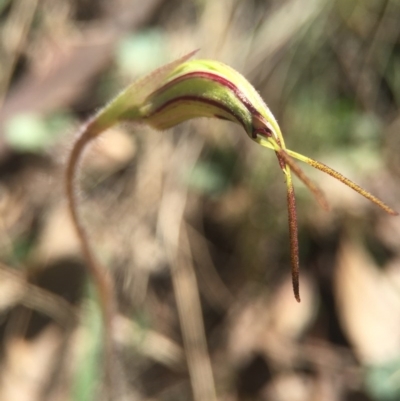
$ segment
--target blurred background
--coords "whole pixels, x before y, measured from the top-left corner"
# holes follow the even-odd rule
[[[143,126],[123,124],[112,128],[90,147],[81,166],[79,181],[80,211],[98,259],[111,271],[117,294],[118,309],[113,336],[115,348],[113,399],[118,400],[170,400],[377,401],[400,400],[400,219],[388,215],[340,183],[306,166],[305,171],[321,186],[332,206],[329,212],[322,211],[302,184],[295,179],[298,205],[302,304],[295,302],[291,286],[285,180],[273,153],[249,140],[241,128],[227,122],[197,119],[160,134]],[[88,275],[67,210],[63,184],[65,161],[80,125],[129,83],[157,67],[199,47],[196,57],[221,60],[241,72],[256,87],[280,123],[289,148],[327,163],[400,211],[400,2],[396,0],[145,0],[0,0],[0,400],[100,400],[108,398],[102,371],[102,326],[96,291]]]

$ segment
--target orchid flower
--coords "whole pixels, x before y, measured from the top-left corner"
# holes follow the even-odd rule
[[[323,194],[315,183],[310,180],[293,159],[299,160],[334,177],[380,207],[386,212],[392,215],[398,215],[393,209],[361,187],[331,168],[322,163],[286,148],[285,142],[279,126],[272,113],[254,87],[239,73],[230,67],[220,62],[211,60],[190,60],[196,50],[158,69],[149,75],[134,83],[118,95],[83,126],[72,149],[67,166],[66,183],[70,209],[76,229],[80,238],[89,269],[100,291],[105,317],[110,308],[112,287],[106,273],[98,267],[90,247],[78,213],[74,184],[77,173],[79,161],[84,149],[91,141],[114,124],[125,121],[140,122],[159,130],[165,130],[190,119],[201,117],[215,118],[232,121],[242,126],[249,138],[257,143],[274,151],[286,180],[291,260],[291,268],[294,293],[296,300],[300,302],[299,275],[298,235],[295,194],[292,179],[292,172],[309,188],[320,205],[327,210],[328,204]]]

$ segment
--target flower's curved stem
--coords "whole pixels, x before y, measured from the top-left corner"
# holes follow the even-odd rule
[[[90,245],[87,233],[83,225],[79,215],[77,193],[75,189],[75,182],[80,160],[86,147],[104,128],[100,129],[97,123],[96,118],[92,118],[87,124],[83,126],[69,156],[67,164],[65,180],[69,211],[80,242],[87,269],[91,277],[98,292],[100,307],[104,324],[104,331],[103,335],[104,345],[104,370],[106,382],[106,390],[110,395],[114,387],[113,382],[113,371],[112,367],[113,363],[112,328],[114,314],[116,309],[115,302],[114,290],[111,278],[109,272],[99,264],[94,254]]]

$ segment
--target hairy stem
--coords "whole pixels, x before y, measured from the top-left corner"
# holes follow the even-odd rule
[[[98,292],[101,311],[104,324],[104,370],[108,392],[109,390],[111,395],[112,383],[112,322],[115,309],[115,301],[113,284],[110,275],[106,269],[102,267],[96,259],[93,252],[85,229],[80,218],[78,208],[78,201],[75,189],[75,183],[78,173],[79,162],[86,147],[92,139],[105,129],[96,124],[96,117],[90,120],[82,129],[73,147],[68,160],[65,180],[69,211],[81,245],[82,252],[86,262],[86,266]]]

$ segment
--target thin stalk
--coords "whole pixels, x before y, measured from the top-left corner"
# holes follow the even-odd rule
[[[313,195],[318,203],[324,210],[329,211],[329,205],[327,200],[324,194],[321,190],[311,179],[307,177],[303,170],[296,164],[292,158],[288,156],[287,150],[286,149],[279,152],[280,155],[287,165],[289,165],[294,174],[303,182]]]
[[[381,200],[376,197],[358,185],[335,170],[322,163],[293,151],[285,148],[285,152],[292,157],[302,161],[319,170],[324,172],[340,181],[344,184],[351,188],[378,206],[390,215],[397,216],[399,213],[394,210]]]
[[[299,302],[301,301],[300,297],[299,272],[299,254],[298,233],[298,229],[296,205],[295,193],[291,175],[290,167],[282,156],[281,152],[277,152],[277,156],[280,164],[285,166],[283,170],[286,177],[287,193],[287,202],[288,214],[289,230],[291,265],[292,282],[295,299]]]
[[[101,311],[104,324],[104,372],[108,391],[111,396],[113,385],[112,374],[112,322],[115,310],[116,310],[113,284],[109,273],[104,267],[100,265],[93,253],[85,228],[82,224],[78,209],[78,201],[75,189],[75,184],[80,160],[87,145],[101,132],[105,129],[96,124],[96,118],[93,118],[83,127],[73,147],[68,160],[65,180],[69,211],[80,242],[87,269],[92,278],[98,292]]]
[[[303,183],[310,191],[313,195],[321,207],[325,210],[329,210],[329,205],[327,200],[324,194],[321,190],[304,172],[292,159],[288,154],[294,157],[287,148],[283,148],[271,137],[265,138],[259,135],[256,137],[256,142],[265,147],[269,148],[273,150],[280,155],[280,159],[284,161],[283,165],[287,164],[293,172]],[[282,162],[280,161],[281,168],[283,169]]]

